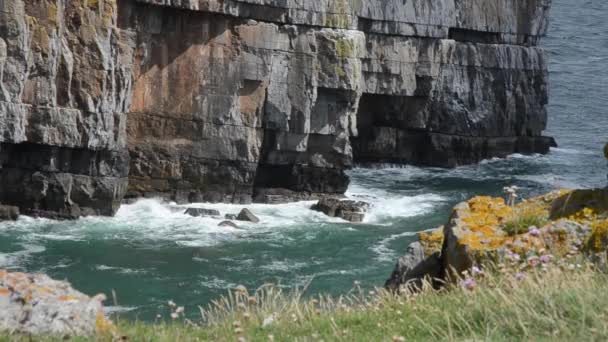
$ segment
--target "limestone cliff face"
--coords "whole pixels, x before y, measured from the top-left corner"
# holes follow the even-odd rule
[[[547,72],[544,51],[535,45],[546,31],[550,0],[323,0],[307,1],[285,0],[149,0],[17,1],[0,0],[0,122],[2,130],[2,185],[0,202],[15,203],[23,207],[73,213],[91,207],[95,213],[112,214],[126,190],[129,197],[158,195],[180,201],[270,202],[309,197],[324,193],[344,193],[349,183],[344,171],[356,163],[390,162],[442,166],[453,166],[511,153],[547,152],[552,140],[541,135],[546,124]]]
[[[50,0],[25,1],[19,0],[0,0],[0,202],[17,205],[29,212],[70,217],[89,214],[112,215],[118,207],[128,185],[128,160],[126,130],[126,113],[130,105],[132,77],[130,51],[130,44],[121,42],[121,33],[116,25],[117,5],[113,2],[93,2]]]

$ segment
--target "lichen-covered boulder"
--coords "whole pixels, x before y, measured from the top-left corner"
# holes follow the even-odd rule
[[[386,284],[386,288],[393,289],[409,284],[420,284],[421,279],[430,274],[434,279],[441,278],[434,285],[444,281],[453,281],[463,276],[475,266],[480,266],[515,261],[519,262],[544,255],[561,257],[582,251],[597,253],[608,249],[608,220],[606,216],[606,210],[597,205],[597,191],[590,191],[593,196],[582,196],[576,207],[581,209],[567,216],[550,219],[551,209],[560,205],[571,191],[560,190],[542,196],[529,199],[512,206],[507,205],[503,199],[483,196],[476,197],[456,205],[447,225],[437,229],[420,233],[417,241],[410,246],[405,256],[400,259],[391,277]]]
[[[552,203],[550,211],[550,218],[554,220],[560,218],[572,216],[586,208],[594,211],[595,212],[603,212],[608,211],[608,189],[578,189],[580,190],[568,191],[563,191]]]
[[[113,331],[113,325],[104,315],[102,302],[106,298],[102,295],[90,297],[72,288],[69,283],[54,280],[45,275],[38,274],[13,273],[0,269],[0,331],[38,335],[89,336],[98,333],[107,333]]]
[[[486,197],[476,197],[466,202],[461,203],[456,206],[448,223],[444,228],[444,241],[442,257],[445,267],[454,272],[458,273],[470,269],[474,263],[476,254],[495,249],[503,243],[504,233],[499,230],[498,224],[512,213],[512,209],[506,205],[503,199]]]

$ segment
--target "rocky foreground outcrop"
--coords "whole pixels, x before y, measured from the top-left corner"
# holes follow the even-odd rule
[[[105,298],[102,294],[91,298],[73,289],[68,283],[54,280],[45,275],[39,274],[11,273],[0,269],[0,332],[64,337],[85,336],[101,333],[110,333],[113,329],[112,323],[105,318],[102,303]]]
[[[513,206],[506,205],[504,199],[480,196],[459,204],[454,209],[451,217],[446,225],[430,232],[419,234],[419,240],[411,244],[406,254],[400,259],[385,286],[393,291],[402,287],[419,288],[424,278],[429,278],[437,288],[447,282],[452,282],[471,274],[474,270],[509,263],[532,265],[548,261],[554,258],[565,258],[582,254],[594,260],[602,260],[606,266],[605,252],[608,248],[608,189],[597,189],[595,190],[563,190],[527,200]]]
[[[550,0],[416,0],[330,0],[316,1],[258,0],[191,1],[187,0],[34,0],[0,1],[0,203],[19,206],[23,213],[67,218],[90,214],[113,215],[123,197],[160,196],[180,202],[213,201],[240,202],[306,199],[323,194],[343,194],[350,182],[344,171],[356,163],[392,162],[449,167],[513,153],[547,152],[553,141],[541,135],[546,124],[547,72],[545,53],[537,45],[546,31]]]

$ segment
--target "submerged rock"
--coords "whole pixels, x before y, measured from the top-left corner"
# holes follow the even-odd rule
[[[339,217],[351,222],[358,223],[363,222],[366,213],[371,206],[367,203],[362,201],[342,200],[337,198],[327,197],[320,200],[310,209],[322,212],[331,217]]]
[[[0,270],[0,331],[5,331],[36,335],[81,336],[88,336],[98,333],[109,332],[113,327],[112,323],[105,318],[102,303],[105,298],[102,294],[91,298],[72,288],[69,283],[54,280],[45,275],[39,274],[11,273],[5,270]]]
[[[260,221],[260,219],[249,210],[250,209],[245,208],[241,210],[237,217],[237,220],[242,221],[247,221],[255,223],[259,223]]]
[[[188,208],[184,213],[191,216],[196,217],[207,216],[211,216],[216,217],[221,215],[219,211],[214,209],[194,208]]]
[[[227,220],[237,220],[238,216],[237,214],[227,214],[223,217]]]
[[[218,224],[219,227],[226,227],[239,228],[238,225],[233,222],[229,221],[223,221]]]
[[[10,206],[0,205],[0,221],[8,220],[12,220],[13,221],[18,219],[20,213],[19,212],[19,208],[14,206]]]

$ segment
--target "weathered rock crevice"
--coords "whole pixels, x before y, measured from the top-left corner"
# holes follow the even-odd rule
[[[536,44],[546,31],[550,0],[497,1],[490,4],[483,0],[439,1],[324,0],[320,1],[262,0],[191,1],[187,0],[102,0],[86,3],[61,0],[44,0],[34,3],[22,0],[0,3],[0,142],[5,146],[22,143],[79,150],[81,163],[95,164],[101,155],[121,155],[113,159],[120,171],[109,175],[63,168],[62,174],[89,177],[88,183],[103,182],[105,191],[89,193],[87,201],[65,190],[51,206],[7,190],[1,200],[21,207],[59,212],[112,215],[122,197],[159,196],[176,201],[275,202],[344,194],[349,182],[346,172],[353,164],[388,162],[452,167],[512,153],[546,153],[554,141],[541,135],[546,125],[547,73],[545,54]],[[21,169],[48,177],[58,159],[26,165],[3,164],[3,173]],[[33,160],[41,158],[34,148],[23,152]],[[0,156],[9,156],[11,148],[2,148]],[[32,197],[46,198],[42,190]]]

